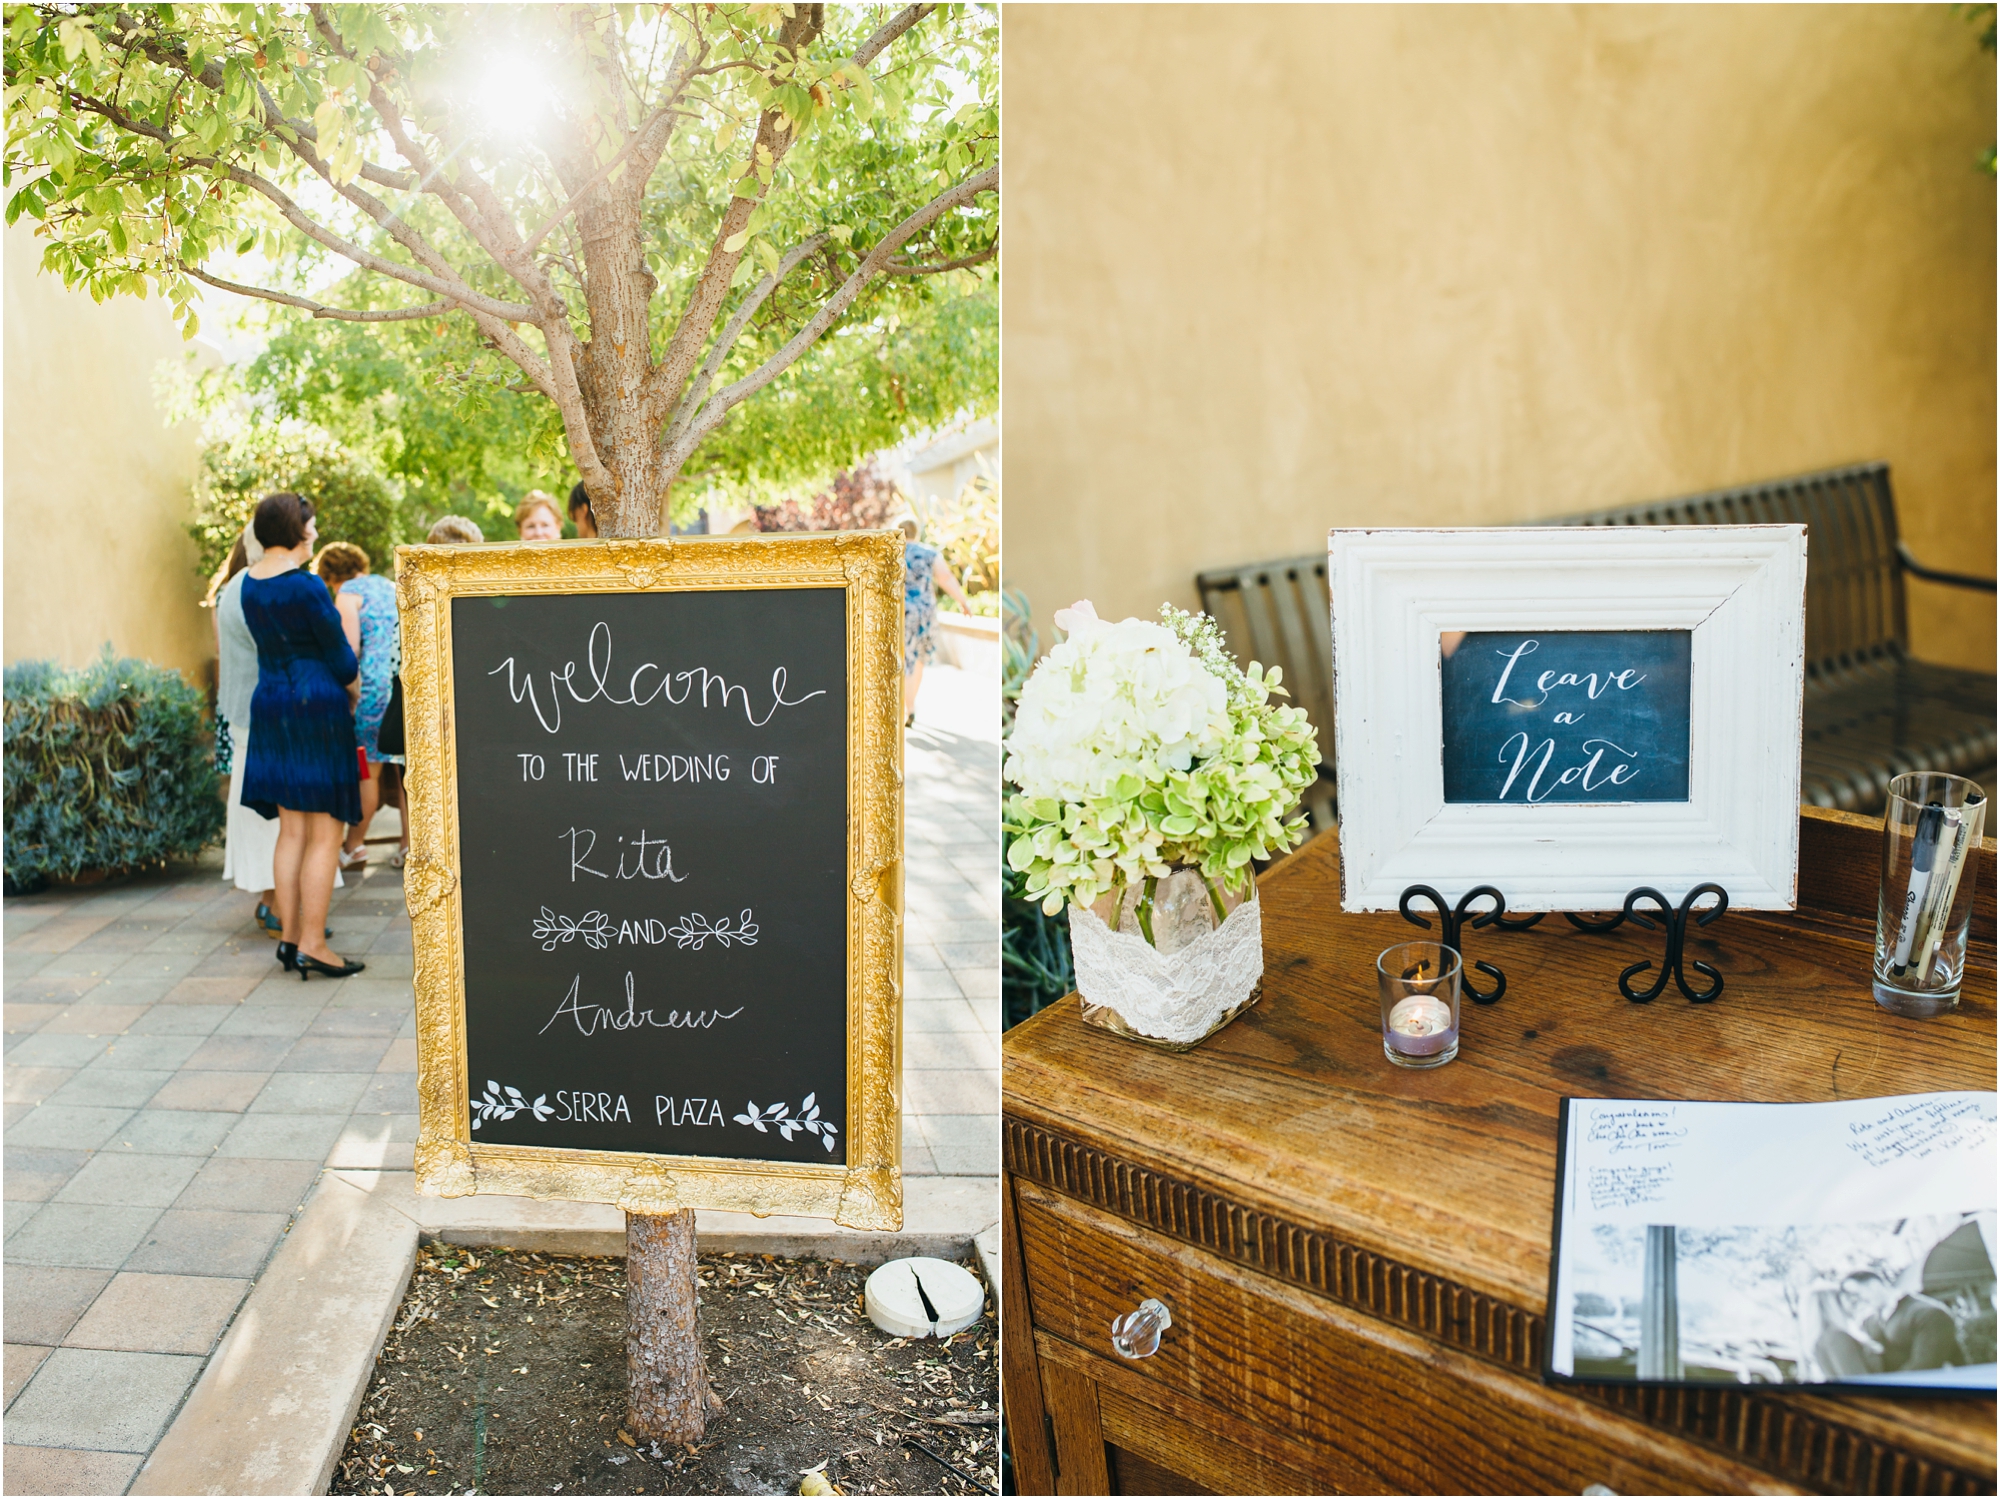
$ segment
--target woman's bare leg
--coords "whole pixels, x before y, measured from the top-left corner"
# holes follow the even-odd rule
[[[305,839],[299,874],[299,925],[302,932],[310,934],[310,940],[299,939],[299,952],[337,966],[344,960],[328,946],[324,935],[334,880],[339,860],[343,825],[329,813],[298,814],[306,820]]]
[[[905,676],[903,701],[905,721],[909,719],[915,710],[918,695],[926,664],[920,659],[914,668]]]
[[[307,843],[308,814],[280,807],[279,812],[279,833],[273,860],[274,887],[272,905],[282,924],[281,940],[297,944],[300,931],[300,889],[301,867]]]
[[[358,823],[347,829],[342,848],[343,859],[350,859],[363,851],[368,828],[381,803],[380,786],[380,766],[370,766],[374,774],[359,783],[361,816]]]

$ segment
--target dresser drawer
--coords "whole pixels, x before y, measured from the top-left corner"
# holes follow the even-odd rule
[[[1013,1183],[1032,1320],[1047,1343],[1042,1356],[1097,1376],[1126,1414],[1124,1447],[1134,1445],[1132,1410],[1152,1406],[1162,1416],[1268,1454],[1287,1470],[1308,1466],[1318,1487],[1338,1491],[1578,1493],[1597,1483],[1621,1493],[1799,1493],[1764,1472],[1312,1295],[1016,1178]],[[1156,1354],[1135,1362],[1114,1356],[1109,1324],[1149,1296],[1166,1303],[1174,1319]]]

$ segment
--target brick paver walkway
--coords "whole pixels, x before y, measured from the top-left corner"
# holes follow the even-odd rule
[[[364,977],[303,982],[276,969],[272,943],[252,922],[252,899],[222,885],[214,855],[198,866],[110,886],[12,898],[5,903],[5,1488],[8,1493],[122,1493],[174,1415],[324,1166],[409,1168],[416,1123],[410,929],[397,872],[378,864],[334,896],[335,950],[368,960]],[[997,683],[935,670],[908,745],[905,1173],[997,1179],[998,975]]]

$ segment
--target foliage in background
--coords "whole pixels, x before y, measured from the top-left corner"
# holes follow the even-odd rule
[[[475,330],[452,319],[375,326],[329,321],[281,307],[264,320],[269,342],[242,374],[246,393],[276,414],[311,421],[372,460],[404,488],[414,534],[445,513],[470,515],[492,540],[513,537],[512,507],[531,488],[565,496],[577,479],[557,409],[535,391],[519,389],[518,372],[488,349]],[[858,320],[829,334],[774,381],[760,399],[737,407],[695,454],[671,498],[672,519],[685,524],[703,504],[783,506],[781,494],[962,413],[988,415],[998,404],[997,282],[992,275],[967,271],[935,279],[924,302],[906,296],[882,317]]]
[[[565,497],[577,478],[564,448],[557,408],[534,392],[519,392],[479,371],[495,361],[470,328],[452,320],[370,326],[313,319],[286,309],[267,320],[268,343],[241,373],[244,396],[259,409],[320,428],[396,482],[403,494],[407,539],[420,538],[442,514],[469,515],[491,540],[514,539],[513,507],[532,488]]]
[[[1026,898],[1024,875],[1003,864],[1003,927],[1001,940],[1003,1028],[1017,1024],[1074,989],[1074,968],[1066,916],[1045,914],[1040,902]],[[1032,611],[1025,594],[1011,589],[1003,593],[1003,731],[1011,731],[1017,699],[1037,659],[1038,637],[1031,623]]]
[[[32,890],[52,879],[142,870],[196,855],[223,832],[224,807],[216,788],[214,728],[205,715],[203,697],[176,672],[139,660],[114,658],[108,645],[99,659],[73,671],[45,661],[18,662],[4,671],[5,873],[10,889]]]
[[[1221,918],[1219,889],[1250,892],[1256,861],[1294,847],[1308,834],[1304,816],[1291,813],[1301,790],[1317,776],[1315,733],[1302,710],[1270,701],[1284,695],[1277,670],[1236,665],[1214,620],[1163,606],[1160,625],[1134,619],[1112,624],[1081,602],[1055,616],[1069,636],[1040,663],[1022,690],[1008,742],[1005,774],[1022,792],[1006,801],[1007,865],[1027,876],[1023,890],[1050,914],[1142,883],[1137,921],[1148,942],[1154,885],[1177,865],[1198,868]]]
[[[1025,895],[1025,875],[1003,867],[1003,927],[1001,943],[1003,1028],[1011,1027],[1065,996],[1076,987],[1067,913],[1053,916],[1045,913],[1040,902]]]
[[[261,497],[277,490],[292,490],[313,501],[320,543],[348,540],[368,553],[373,570],[386,574],[392,570],[395,545],[423,534],[409,523],[399,491],[366,458],[341,445],[321,429],[302,423],[223,417],[208,424],[194,491],[194,511],[188,528],[197,545],[199,574],[205,581],[224,563]]]
[[[604,535],[658,535],[674,481],[770,483],[776,471],[820,472],[961,407],[989,402],[998,211],[998,16],[993,6],[726,4],[643,7],[286,4],[91,6],[39,2],[6,7],[7,215],[37,221],[45,268],[96,297],[162,295],[192,337],[196,283],[292,308],[312,318],[398,331],[381,343],[413,381],[368,369],[349,388],[341,363],[353,345],[302,322],[261,376],[296,409],[347,438],[336,404],[395,434],[392,470],[421,476],[420,505],[454,484],[509,479],[454,437],[427,454],[436,411],[403,412],[404,398],[467,418],[533,396],[501,419],[502,444],[546,470],[565,456],[586,482]]]
[[[925,539],[941,549],[945,560],[954,570],[977,613],[998,614],[1001,545],[999,484],[993,476],[980,474],[968,481],[955,496],[932,503],[926,518]],[[939,607],[956,607],[941,597]]]
[[[829,335],[774,382],[757,400],[738,407],[691,458],[674,500],[675,519],[684,521],[711,491],[727,504],[769,503],[796,488],[960,417],[988,416],[998,409],[998,275],[985,268],[931,278],[921,303],[907,289],[882,283],[869,301],[873,311]]]
[[[1017,589],[1006,589],[1003,594],[1002,618],[1003,672],[1002,706],[1003,734],[1011,733],[1019,696],[1039,658],[1039,636],[1032,623],[1031,605],[1026,595]]]
[[[837,473],[827,488],[804,500],[786,499],[773,504],[754,506],[756,528],[761,532],[822,532],[884,528],[902,498],[899,489],[873,459]]]

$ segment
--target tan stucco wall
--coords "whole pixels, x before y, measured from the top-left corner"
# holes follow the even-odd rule
[[[109,641],[118,652],[174,667],[200,685],[215,651],[209,617],[200,607],[194,545],[184,530],[197,454],[194,424],[168,429],[155,402],[152,376],[161,358],[182,358],[186,347],[161,302],[119,298],[100,305],[39,270],[40,244],[26,218],[5,230],[4,494],[4,655],[7,662],[40,657],[80,665]]]
[[[1921,559],[1991,577],[1995,555],[1994,184],[1974,163],[1994,136],[1993,62],[1949,7],[1013,7],[1004,10],[1005,124],[1003,402],[1007,422],[1006,573],[1030,594],[1046,644],[1052,609],[1087,595],[1110,617],[1193,603],[1196,570],[1320,550],[1331,525],[1503,523],[1878,457],[1890,460],[1906,535]],[[1993,599],[1912,583],[1911,622],[1918,654],[1991,670],[1996,656]]]

